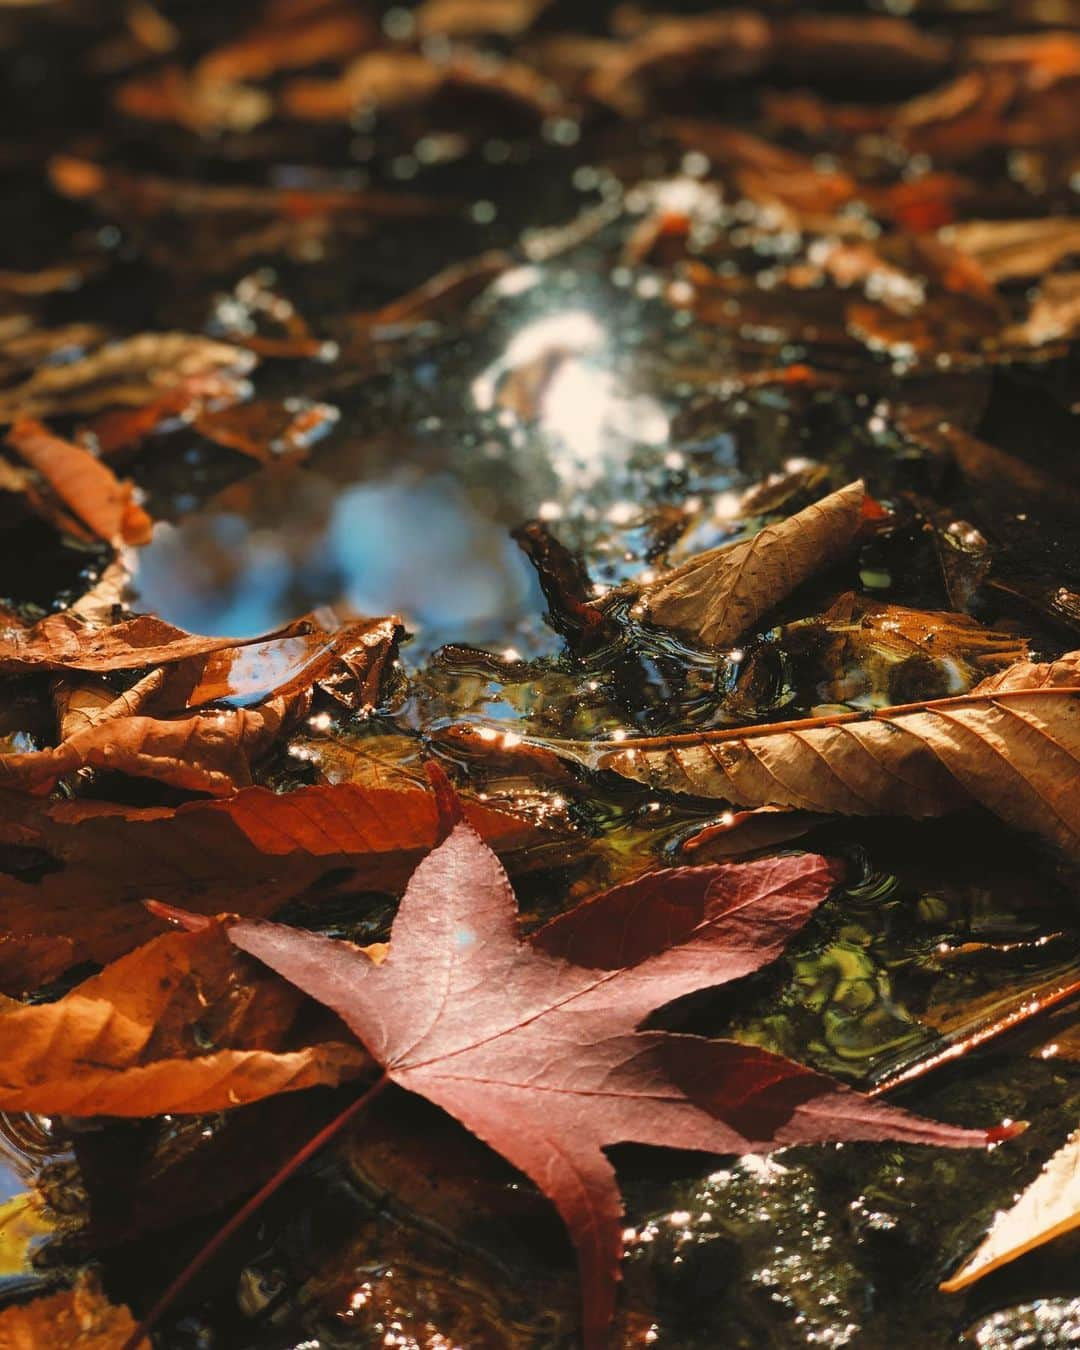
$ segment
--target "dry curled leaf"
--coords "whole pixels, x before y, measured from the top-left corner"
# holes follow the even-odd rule
[[[121,705],[115,712],[108,710],[53,748],[0,754],[0,787],[33,792],[49,791],[61,778],[88,767],[140,778],[148,778],[187,791],[227,796],[253,782],[253,766],[273,748],[287,727],[310,707],[308,692],[275,697],[255,708],[215,709],[191,716],[172,719],[130,713],[125,695],[118,696]]]
[[[702,553],[652,582],[630,589],[635,598],[634,610],[653,623],[676,630],[708,646],[720,647],[735,641],[814,572],[840,558],[850,547],[863,518],[864,485],[858,480],[780,523],[765,527],[750,539]]]
[[[613,747],[550,744],[593,768],[612,772],[662,790],[724,800],[737,807],[786,806],[806,811],[858,815],[937,816],[977,802],[1018,828],[1039,835],[1073,861],[1080,860],[1080,799],[1074,790],[1080,752],[1080,653],[1070,653],[1059,661],[1040,665],[1023,662],[980,684],[965,696],[887,709],[868,715],[855,713],[721,732],[624,741]]]
[[[5,441],[45,482],[54,495],[97,537],[116,546],[146,544],[152,532],[152,520],[135,500],[133,483],[116,479],[113,472],[84,447],[53,434],[42,424],[32,419],[19,419],[10,430]]]
[[[255,963],[238,958],[220,923],[212,922],[198,931],[166,934],[129,953],[55,1002],[27,1005],[0,999],[0,1109],[78,1115],[139,1116],[221,1110],[266,1096],[320,1084],[333,1085],[370,1067],[370,1060],[339,1026],[313,1021],[303,999],[283,981],[269,980]]]
[[[340,621],[332,611],[324,610],[296,623],[297,636],[279,635],[213,651],[203,663],[198,680],[185,701],[188,708],[226,700],[240,706],[261,702],[272,696],[294,695],[316,686],[349,708],[370,708],[378,703],[383,682],[396,657],[402,625],[397,617]]]

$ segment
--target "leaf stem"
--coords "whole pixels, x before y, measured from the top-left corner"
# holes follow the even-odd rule
[[[315,1134],[278,1169],[229,1219],[172,1281],[119,1350],[136,1350],[151,1333],[174,1302],[204,1268],[256,1212],[311,1158],[316,1154],[387,1087],[390,1081],[385,1071],[371,1086]]]

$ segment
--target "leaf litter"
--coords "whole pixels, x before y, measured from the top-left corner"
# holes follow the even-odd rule
[[[148,1212],[210,1213],[215,1167],[288,1100],[292,1156],[236,1171],[228,1197],[275,1188],[333,1134],[327,1093],[351,1119],[375,1061],[493,1143],[555,1203],[579,1249],[587,1343],[775,1343],[946,1341],[966,1316],[949,1297],[911,1301],[909,1279],[941,1283],[983,1237],[972,1194],[1016,1210],[971,1265],[982,1273],[1076,1221],[1052,1182],[1032,1180],[1076,1126],[1067,1033],[1018,1067],[1006,1030],[1071,1025],[1076,669],[1075,475],[1062,452],[1074,431],[1075,225],[1067,209],[1078,49],[1071,31],[1020,32],[1003,12],[976,31],[955,16],[614,13],[587,34],[548,4],[434,3],[384,17],[329,0],[269,0],[219,22],[145,5],[78,24],[58,5],[0,15],[0,50],[47,42],[79,99],[112,111],[90,135],[15,66],[25,104],[9,160],[22,188],[2,297],[2,497],[11,563],[3,569],[0,936],[0,1105],[53,1117],[87,1183],[89,1211],[33,1265],[23,1252],[6,1333],[33,1346],[56,1318],[75,1316],[86,1344],[127,1342],[183,1263],[153,1245],[121,1262],[100,1235],[169,1226]],[[367,1137],[398,1205],[391,1226],[327,1253],[317,1278],[289,1250],[290,1218],[242,1271],[244,1337],[267,1334],[267,1279],[293,1335],[334,1328],[381,1343],[387,1320],[462,1344],[576,1344],[575,1301],[538,1195],[480,1151],[455,1178],[453,1133],[396,1092],[367,1108],[329,1149],[331,1173],[361,1179]],[[461,1078],[378,1037],[430,1013],[440,947],[416,939],[424,922],[470,935],[485,918],[480,977],[448,995],[431,1033],[485,1072]],[[814,1138],[895,1137],[973,1144],[1008,1116],[1030,1129],[993,1152],[902,1153],[918,1200],[897,1209],[885,1152],[849,1150],[852,1192],[822,1149],[786,1151],[754,1173],[745,1157]],[[758,914],[755,939],[688,917],[766,873],[819,879],[795,909]],[[237,1331],[227,1292],[243,1250],[204,1232],[216,1294],[190,1293],[160,1311],[166,1344],[192,1316],[207,1335]],[[125,1189],[96,1168],[124,1127],[158,1131],[126,1216],[102,1217]],[[589,1076],[666,1088],[612,1120],[529,1103],[576,1100]],[[626,1139],[746,1155],[697,1183],[693,1164],[602,1151]],[[435,756],[464,788],[467,819],[447,839],[422,767]],[[962,1055],[969,1082],[935,1126],[854,1090],[907,1083],[905,1101],[932,1118]],[[482,1202],[470,1235],[414,1176],[427,1148],[433,1174]],[[1003,1289],[995,1345],[1021,1344],[1032,1306],[1067,1321],[1068,1301],[1023,1302]],[[745,1266],[709,1301],[681,1273],[737,1249]],[[499,1239],[508,1186],[528,1209],[529,1251]],[[271,949],[301,992],[230,948],[226,934]],[[72,1180],[58,1160],[27,1172],[55,1202]],[[528,990],[533,1020],[475,1037]],[[554,1162],[576,1158],[590,1179],[583,1210]],[[993,862],[987,811],[1021,862]],[[184,1206],[168,1196],[186,1166],[203,1178]],[[551,1006],[564,983],[595,1026]],[[914,1254],[882,1263],[882,1233]],[[403,1274],[371,1273],[371,1243]],[[796,1216],[818,1194],[821,1234]],[[157,935],[183,909],[193,932]],[[775,1230],[760,1248],[754,1206]],[[112,1306],[87,1281],[100,1265]],[[516,903],[489,845],[516,878]]]

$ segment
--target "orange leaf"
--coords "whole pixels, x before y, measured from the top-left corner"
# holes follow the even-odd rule
[[[117,546],[143,544],[149,541],[153,521],[134,500],[132,483],[119,479],[86,448],[53,435],[43,424],[32,419],[24,419],[15,423],[8,435],[7,442],[25,462],[44,479],[57,497],[100,538]]]

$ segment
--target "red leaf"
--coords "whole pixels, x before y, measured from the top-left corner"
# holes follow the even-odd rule
[[[827,893],[833,876],[826,860],[809,855],[662,873],[608,892],[547,926],[529,944],[518,937],[515,898],[497,858],[464,822],[416,870],[397,915],[387,959],[379,966],[348,944],[264,922],[242,921],[230,929],[232,941],[338,1013],[395,1082],[441,1106],[534,1180],[561,1213],[579,1252],[586,1347],[603,1346],[613,1312],[621,1244],[621,1203],[614,1170],[602,1150],[621,1140],[718,1152],[766,1151],[787,1144],[844,1139],[892,1139],[957,1146],[986,1143],[987,1133],[944,1125],[874,1102],[826,1077],[757,1047],[636,1028],[651,1011],[674,998],[733,979],[770,961]]]

